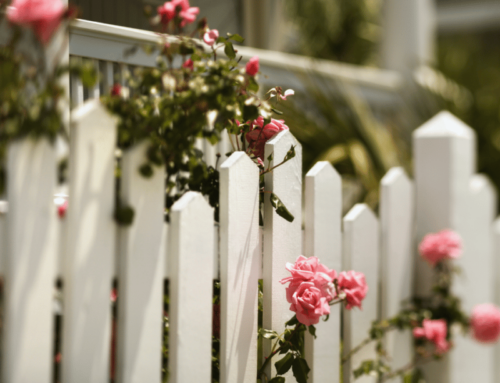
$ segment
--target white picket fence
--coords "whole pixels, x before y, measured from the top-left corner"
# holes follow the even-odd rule
[[[303,197],[301,148],[289,131],[281,132],[266,144],[266,153],[279,162],[292,144],[296,145],[296,157],[266,177],[266,189],[277,194],[296,218],[291,224],[277,215],[266,198],[263,230],[258,227],[258,167],[242,152],[233,153],[220,167],[220,224],[214,227],[213,210],[201,195],[190,191],[173,206],[169,226],[163,220],[164,169],[156,168],[152,179],[145,179],[138,173],[147,145],[141,144],[123,154],[122,187],[124,199],[137,213],[131,227],[117,227],[113,219],[116,122],[97,100],[89,100],[72,112],[69,179],[69,206],[67,216],[59,220],[53,201],[56,184],[56,149],[46,141],[17,141],[8,151],[8,212],[0,216],[1,261],[4,284],[2,373],[3,383],[50,383],[53,372],[54,286],[59,273],[63,281],[63,321],[62,382],[67,383],[109,382],[111,340],[110,295],[114,276],[118,281],[117,382],[161,382],[162,313],[164,280],[169,279],[170,293],[170,381],[176,383],[211,382],[212,286],[214,277],[221,281],[221,383],[255,382],[257,362],[257,311],[258,279],[264,279],[264,327],[280,332],[291,315],[280,279],[286,276],[285,263],[294,261],[299,254],[319,257],[324,264],[337,270],[355,270],[364,272],[370,289],[361,310],[332,310],[329,321],[318,324],[318,338],[306,337],[306,354],[311,367],[311,382],[339,382],[341,338],[344,353],[364,339],[373,320],[394,315],[415,290],[424,293],[429,286],[428,267],[415,256],[416,243],[427,233],[446,228],[457,230],[465,241],[465,254],[458,262],[463,271],[454,288],[469,311],[477,303],[500,301],[498,281],[500,242],[500,221],[494,222],[496,193],[486,178],[474,173],[475,141],[472,129],[444,111],[414,133],[414,182],[399,168],[392,169],[381,182],[380,218],[365,205],[356,205],[341,221],[341,179],[332,165],[320,161],[306,174]],[[463,338],[445,360],[426,367],[430,383],[500,382],[498,362],[499,348],[482,346]],[[396,368],[408,362],[412,354],[412,341],[409,332],[390,336],[386,342]],[[375,356],[372,348],[365,349],[344,366],[344,382],[352,382],[350,371],[363,360]],[[374,377],[363,377],[359,382],[376,382]],[[269,352],[270,343],[264,343],[264,356]]]

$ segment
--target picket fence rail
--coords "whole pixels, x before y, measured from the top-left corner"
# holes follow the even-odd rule
[[[306,337],[306,352],[311,368],[311,382],[339,382],[341,343],[345,353],[365,337],[372,321],[396,314],[401,303],[415,291],[424,292],[429,286],[427,269],[415,254],[416,242],[427,233],[446,228],[457,230],[465,241],[465,254],[458,262],[464,271],[454,287],[468,311],[479,302],[499,301],[498,262],[500,247],[500,220],[494,221],[496,194],[488,179],[474,173],[475,141],[473,131],[449,113],[443,112],[414,132],[414,182],[399,168],[391,169],[382,181],[379,218],[366,205],[358,204],[341,220],[341,178],[328,162],[319,162],[306,174],[303,198],[301,147],[289,131],[279,133],[266,144],[266,153],[279,161],[293,143],[297,156],[273,173],[266,174],[266,188],[279,196],[296,218],[291,224],[278,216],[266,200],[263,229],[258,226],[258,167],[242,152],[235,152],[220,165],[220,223],[214,227],[213,210],[199,193],[189,192],[173,206],[170,225],[163,220],[164,169],[157,168],[152,179],[144,179],[138,171],[147,147],[144,142],[122,154],[122,196],[137,212],[131,227],[118,227],[113,220],[116,121],[97,100],[88,100],[72,112],[69,160],[69,205],[66,218],[60,219],[53,201],[56,188],[56,148],[45,141],[24,140],[13,143],[8,150],[8,211],[0,216],[1,259],[4,288],[2,355],[2,379],[8,383],[51,382],[53,371],[54,312],[54,288],[57,277],[62,277],[62,382],[109,382],[111,339],[110,294],[114,277],[118,282],[118,296],[116,381],[121,382],[161,382],[162,314],[164,279],[169,279],[170,359],[170,382],[211,382],[212,288],[214,278],[221,280],[221,382],[255,382],[257,361],[257,303],[259,279],[263,279],[264,327],[280,331],[291,316],[280,279],[286,276],[285,263],[294,261],[300,254],[319,257],[325,265],[338,270],[354,269],[365,273],[370,290],[361,311],[333,309],[329,321],[318,324],[318,338]],[[457,383],[475,381],[491,383],[500,381],[497,360],[500,348],[480,346],[466,339],[457,341],[456,348],[444,360],[426,368],[430,382]],[[407,362],[412,354],[412,341],[409,333],[397,333],[386,340],[395,368]],[[344,382],[351,382],[350,369],[374,354],[369,347],[344,367]],[[375,378],[363,377],[359,382],[376,382]],[[271,345],[264,342],[264,356]]]

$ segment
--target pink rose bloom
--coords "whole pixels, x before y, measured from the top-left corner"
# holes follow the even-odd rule
[[[255,76],[258,73],[259,69],[259,60],[258,56],[255,56],[251,58],[246,65],[246,73],[251,76]]]
[[[182,27],[195,21],[197,16],[199,13],[199,8],[197,7],[189,7],[189,8],[180,12],[179,15],[182,19],[180,26]]]
[[[286,269],[291,272],[292,277],[285,278],[280,281],[283,284],[292,281],[292,280],[309,281],[313,279],[315,275],[319,262],[318,257],[313,257],[307,258],[302,255],[300,255],[294,264],[288,263],[286,265]]]
[[[419,246],[419,251],[422,257],[426,260],[433,266],[440,261],[444,259],[456,259],[462,254],[462,242],[460,236],[456,233],[450,230],[444,230],[437,233],[432,233],[425,236]]]
[[[438,353],[445,353],[449,348],[449,344],[446,340],[447,332],[447,325],[446,321],[442,319],[435,320],[424,319],[422,328],[413,328],[413,334],[415,338],[425,338],[429,341],[435,344]]]
[[[357,307],[362,308],[362,302],[366,295],[368,291],[368,287],[366,283],[365,277],[363,273],[354,271],[349,271],[345,272],[341,272],[338,278],[338,282],[339,290],[345,293],[346,297],[346,309],[352,309],[353,307]]]
[[[115,83],[112,88],[111,91],[111,95],[114,96],[120,96],[121,94],[121,88],[122,88],[120,84],[119,83]]]
[[[316,287],[320,289],[322,294],[327,300],[329,302],[335,298],[337,294],[336,295],[335,287],[333,281],[337,278],[337,274],[335,270],[331,270],[319,263],[313,280]]]
[[[284,120],[279,120],[271,119],[271,122],[264,126],[264,119],[261,115],[260,117],[252,122],[251,126],[252,130],[249,131],[246,135],[246,139],[248,142],[250,151],[257,157],[263,159],[264,155],[265,148],[265,144],[268,140],[281,131],[290,129],[284,124]]]
[[[471,325],[474,338],[480,342],[485,343],[492,343],[497,341],[500,336],[500,309],[496,306],[492,304],[482,304],[474,307],[471,318]]]
[[[65,216],[67,211],[68,205],[68,201],[66,200],[59,206],[58,206],[57,210],[59,218],[63,219]]]
[[[161,18],[161,23],[165,25],[169,23],[175,16],[176,9],[176,5],[172,2],[167,2],[161,6],[158,7],[157,11]]]
[[[301,282],[291,297],[291,303],[290,310],[296,313],[297,320],[301,323],[307,326],[313,325],[318,323],[321,316],[329,314],[330,310],[327,299],[323,297],[320,290],[311,282]]]
[[[206,44],[210,46],[214,46],[213,45],[219,36],[219,34],[218,30],[214,29],[208,31],[204,34],[203,39]]]
[[[194,64],[192,60],[193,59],[188,59],[183,63],[182,67],[185,68],[192,70],[194,69]]]
[[[11,23],[30,27],[33,29],[38,39],[44,44],[48,43],[52,36],[59,26],[66,9],[61,0],[14,0],[11,5],[7,10],[7,18]]]

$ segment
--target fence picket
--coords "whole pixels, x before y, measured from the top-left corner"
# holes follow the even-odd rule
[[[213,210],[200,193],[188,192],[171,207],[171,218],[169,251],[170,299],[169,316],[170,320],[169,335],[169,371],[171,382],[176,383],[190,382],[209,383],[211,379],[212,319],[212,287],[214,247]],[[195,359],[196,367],[192,366]]]
[[[344,355],[368,337],[372,321],[378,319],[379,261],[379,223],[373,212],[364,204],[356,204],[344,218],[343,257],[343,269],[348,270],[353,270],[364,273],[369,290],[363,302],[363,307],[362,311],[357,308],[350,310],[343,309],[344,322],[344,334],[343,341]],[[374,345],[368,345],[357,353],[344,364],[343,376],[345,383],[351,382],[352,371],[358,367],[365,360],[376,358]],[[364,376],[355,381],[361,383],[376,382],[376,377]]]
[[[114,154],[116,139],[116,121],[97,100],[92,100],[73,111],[72,119],[70,168],[69,203],[67,215],[68,245],[67,257],[65,261],[64,284],[63,358],[62,367],[63,381],[72,383],[89,382],[103,383],[109,381],[110,327],[110,303],[111,281],[114,269],[115,235],[115,225],[113,220],[114,202]]]
[[[261,265],[261,250],[259,246],[259,169],[244,152],[236,152],[222,164],[220,176],[220,211],[221,317],[221,326],[220,379],[222,383],[230,382],[253,383],[256,377],[257,353],[257,330],[258,314],[257,309],[259,269]]]
[[[444,229],[451,229],[456,231],[463,237],[465,250],[462,259],[453,262],[460,266],[465,257],[482,258],[480,254],[469,253],[469,246],[474,247],[474,240],[470,241],[468,217],[472,206],[470,184],[475,165],[475,140],[474,131],[448,112],[442,112],[419,128],[414,133],[414,156],[416,195],[416,225],[417,241],[421,240],[424,235]],[[427,364],[424,371],[430,383],[454,383],[463,382],[464,372],[473,367],[467,362],[467,357],[474,358],[467,350],[463,350],[466,344],[457,339],[457,345],[453,351],[438,362]],[[416,282],[417,294],[422,295],[428,294],[432,281],[431,267],[421,259],[416,260]],[[456,278],[453,288],[463,293],[482,278],[490,279],[486,274],[472,279]],[[472,298],[467,292],[460,297],[466,301]],[[483,265],[487,268],[492,265]]]
[[[71,93],[71,107],[74,108],[83,104],[84,100],[84,88],[82,83],[80,79],[76,75],[72,75],[70,79],[71,87],[70,85]],[[82,63],[82,59],[79,57],[71,57],[70,60],[76,64]]]
[[[289,309],[289,304],[286,299],[285,287],[278,281],[290,275],[285,268],[287,262],[294,262],[302,251],[302,232],[301,228],[302,198],[302,149],[300,145],[289,131],[283,131],[267,142],[265,148],[265,159],[273,153],[273,159],[269,165],[273,166],[281,163],[291,146],[295,146],[296,156],[276,170],[265,175],[266,191],[275,193],[295,218],[292,223],[288,222],[277,214],[270,202],[269,193],[265,194],[264,227],[263,285],[264,294],[263,301],[263,327],[282,333],[284,329],[284,323],[294,315]],[[264,339],[263,346],[264,356],[270,355],[271,347],[271,341]],[[266,371],[267,376],[275,376],[274,361]],[[290,371],[286,375],[286,380],[294,381]]]
[[[164,202],[165,172],[164,167],[156,167],[151,178],[144,178],[137,169],[145,162],[148,143],[144,142],[124,153],[122,163],[121,193],[122,201],[133,208],[135,213],[132,226],[119,229],[120,242],[118,262],[119,263],[117,365],[117,381],[121,383],[144,382],[159,383],[161,379],[161,357],[163,328],[162,323],[163,281],[165,254],[162,253],[162,239],[164,228],[164,217],[163,210]]]
[[[7,188],[9,211],[7,217],[7,246],[4,281],[5,285],[2,367],[2,377],[4,382],[15,383],[34,382],[47,383],[51,382],[53,339],[53,302],[58,245],[57,232],[56,211],[53,202],[56,180],[56,159],[55,148],[45,139],[36,142],[30,139],[14,142],[8,149],[7,170],[8,177]]]
[[[496,277],[494,280],[494,298],[493,302],[500,307],[500,278],[497,277],[500,271],[500,217],[497,217],[493,224],[493,228],[492,230],[493,234],[494,256],[494,267],[493,269]],[[493,382],[500,382],[500,363],[496,362],[498,363],[494,363],[494,372],[493,370],[494,377]],[[500,360],[500,342],[494,345],[494,360],[496,361]]]
[[[402,168],[393,168],[382,178],[381,185],[380,218],[381,228],[381,307],[382,319],[387,319],[397,315],[401,308],[401,303],[413,297],[413,278],[414,274],[413,259],[414,196],[413,185]],[[407,364],[413,358],[413,337],[411,331],[399,332],[387,333],[385,346],[391,359],[391,367],[396,370]],[[394,378],[392,382],[399,382],[400,378]]]
[[[342,192],[340,176],[328,162],[318,162],[307,174],[305,178],[305,223],[304,250],[305,256],[317,256],[323,264],[340,272],[342,267],[341,262],[342,258],[341,249],[341,228]],[[316,325],[316,340],[309,333],[305,333],[305,347],[306,359],[311,369],[309,378],[311,383],[339,382],[340,376],[340,318],[340,305],[333,305],[331,309],[329,320],[325,322],[321,322]]]

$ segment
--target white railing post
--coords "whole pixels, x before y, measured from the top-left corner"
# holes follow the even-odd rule
[[[308,257],[313,256],[318,257],[322,264],[338,272],[342,270],[341,235],[342,191],[341,178],[334,168],[327,162],[317,162],[305,177],[305,218],[304,255]],[[309,333],[305,333],[305,347],[306,359],[311,369],[309,378],[311,383],[340,382],[340,305],[333,305],[331,309],[328,322],[321,322],[316,325],[316,340]]]
[[[159,383],[161,379],[161,360],[163,329],[162,321],[163,291],[163,281],[165,257],[162,241],[164,229],[164,206],[165,174],[164,166],[155,168],[152,178],[146,178],[140,174],[139,167],[147,160],[146,153],[149,147],[149,142],[143,142],[124,152],[122,163],[120,200],[134,209],[134,219],[130,227],[119,228],[118,275],[118,306],[117,371],[117,381],[121,383],[144,382]]]
[[[171,207],[171,224],[169,230],[169,240],[168,267],[170,279],[169,287],[170,297],[169,316],[170,320],[169,329],[169,368],[170,382],[175,383],[193,382],[204,383],[211,383],[212,325],[212,320],[214,225],[213,210],[201,194],[194,192],[188,192]],[[196,365],[192,366],[195,359]]]
[[[462,299],[462,307],[468,314],[475,304],[493,301],[493,281],[492,236],[491,227],[495,210],[495,195],[489,183],[481,176],[474,176],[475,164],[475,136],[473,130],[449,113],[442,112],[414,132],[417,234],[418,242],[428,233],[446,229],[456,230],[461,236],[464,244],[464,252],[460,259],[453,261],[463,272],[454,279],[453,291]],[[448,356],[438,363],[432,363],[424,369],[429,383],[460,383],[475,380],[483,382],[493,382],[493,350],[468,339],[457,336],[455,347]],[[416,286],[418,296],[427,294],[432,283],[431,267],[419,258],[417,262]]]
[[[4,382],[15,383],[34,382],[47,383],[51,382],[52,374],[54,332],[53,317],[53,303],[58,243],[57,234],[56,209],[53,202],[56,180],[56,159],[55,148],[45,139],[38,140],[24,139],[12,143],[8,149],[7,170],[7,194],[9,205],[9,211],[7,217],[7,245],[4,280],[5,290],[2,365],[2,377]]]
[[[362,310],[355,308],[349,310],[343,309],[344,322],[343,333],[344,331],[343,343],[344,355],[367,338],[373,321],[378,319],[379,275],[379,250],[380,236],[378,219],[366,204],[356,204],[344,218],[343,251],[343,270],[351,270],[364,273],[369,290],[362,304]],[[358,367],[363,361],[376,358],[375,345],[368,345],[352,356],[344,365],[343,373],[344,383],[352,382],[352,371]],[[366,375],[355,381],[362,383],[376,383],[376,377]]]
[[[258,293],[258,280],[260,272],[262,254],[259,243],[259,169],[244,152],[235,152],[221,165],[220,180],[220,280],[221,284],[220,381],[224,383],[238,382],[245,383],[254,383],[256,379],[257,353]]]
[[[64,264],[64,303],[62,376],[64,382],[79,383],[90,382],[103,383],[109,381],[110,339],[111,310],[110,305],[111,281],[114,270],[115,238],[115,223],[113,219],[114,205],[115,167],[116,121],[98,100],[91,100],[72,112],[71,141],[71,149],[69,163],[69,202],[67,216],[68,247]]]
[[[381,309],[382,319],[389,319],[398,314],[401,308],[402,302],[407,301],[413,297],[414,267],[413,249],[414,241],[414,194],[413,185],[402,168],[393,168],[382,178],[381,183],[380,218],[381,228],[381,303]],[[409,331],[387,333],[385,346],[391,361],[391,368],[396,369],[401,368],[413,359],[413,334]],[[399,377],[392,382],[399,382]]]
[[[286,288],[278,281],[290,275],[285,268],[287,262],[294,262],[302,252],[302,195],[302,149],[300,145],[289,131],[283,131],[267,142],[265,148],[265,158],[273,154],[272,166],[281,162],[293,144],[295,148],[296,156],[274,171],[265,175],[266,191],[275,193],[294,217],[293,222],[288,222],[277,214],[270,202],[269,193],[265,193],[264,224],[263,284],[264,295],[263,300],[263,327],[282,333],[286,322],[294,316],[289,309],[290,304],[286,301]],[[263,346],[263,356],[269,355],[271,350],[271,341],[264,339]],[[275,376],[275,369],[274,362],[278,360],[279,356],[274,358],[266,372],[267,376]],[[295,381],[290,370],[285,376],[287,380]]]

